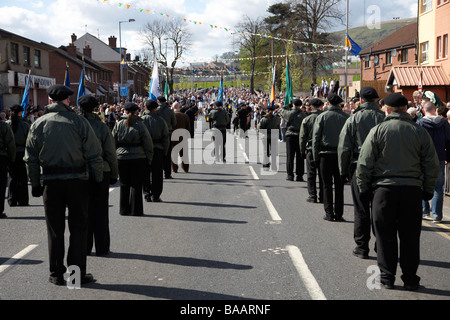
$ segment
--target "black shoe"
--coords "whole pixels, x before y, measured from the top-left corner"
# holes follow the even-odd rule
[[[341,222],[345,222],[346,220],[342,217],[334,217],[334,221]]]
[[[103,257],[109,255],[109,250],[107,251],[96,252],[96,256]]]
[[[85,284],[90,283],[94,281],[94,278],[92,274],[89,273],[84,275],[81,278],[81,284]]]
[[[294,181],[293,177],[289,177],[289,176],[285,179],[288,181]]]
[[[410,291],[414,291],[418,290],[420,286],[418,285],[420,284],[405,284],[403,287],[404,290]]]
[[[165,179],[173,179],[173,177],[171,176],[165,176]]]
[[[162,202],[162,199],[159,197],[153,197],[152,200],[154,202]]]
[[[390,290],[394,289],[394,285],[393,282],[389,281],[381,281],[381,286],[386,289]]]
[[[1,213],[0,215],[0,219],[5,218],[7,218],[7,215],[5,213]]]
[[[270,163],[268,164],[263,164],[263,166],[261,167],[265,168],[269,168],[270,167]]]
[[[49,282],[56,285],[60,286],[65,284],[64,278],[63,275],[59,275],[57,276],[50,276],[49,278]]]
[[[368,259],[369,257],[367,253],[361,253],[356,249],[358,248],[355,248],[352,253],[353,253],[353,255],[361,259]]]
[[[299,182],[304,182],[304,181],[303,177],[299,176],[297,176],[296,181]]]
[[[333,218],[329,216],[325,215],[323,217],[324,220],[329,221],[333,221]]]
[[[146,196],[145,199],[146,202],[152,202],[152,200],[150,196]]]
[[[317,203],[317,199],[314,197],[311,196],[307,198],[306,201],[312,203]]]

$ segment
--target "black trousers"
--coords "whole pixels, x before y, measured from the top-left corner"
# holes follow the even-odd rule
[[[373,225],[376,239],[377,251],[377,262],[381,272],[381,282],[390,281],[394,282],[397,268],[398,259],[400,258],[400,265],[402,272],[401,278],[405,284],[412,285],[419,284],[420,278],[417,274],[418,267],[420,262],[420,238],[422,222],[422,193],[421,188],[417,187],[401,186],[384,186],[375,188],[372,206]],[[398,245],[397,236],[400,243],[398,247]]]
[[[8,170],[8,158],[5,156],[0,156],[0,214],[4,213],[5,203],[5,195],[7,186]]]
[[[87,245],[87,254],[91,254],[95,242],[95,250],[96,254],[107,254],[110,250],[110,240],[109,217],[109,185],[111,174],[111,172],[103,172],[103,180],[100,184],[98,183],[90,182],[90,193],[88,214],[89,218]]]
[[[308,150],[306,154],[306,161],[307,181],[307,185],[309,196],[313,197],[319,201],[323,201],[323,182],[321,178],[321,174],[319,168],[313,160],[313,155],[311,150]],[[317,179],[319,184],[319,192],[317,192]]]
[[[120,215],[143,215],[143,181],[147,159],[133,159],[131,160],[118,160],[118,165],[120,181]]]
[[[169,141],[170,141],[169,145],[169,149],[167,155],[164,156],[163,161],[163,166],[164,174],[165,178],[171,177],[172,173],[172,163],[171,159],[172,149],[172,133],[169,133]]]
[[[17,152],[15,162],[10,164],[9,169],[9,174],[11,178],[8,190],[8,202],[10,206],[25,206],[29,204],[28,181],[28,177],[25,163],[23,160],[24,152]]]
[[[87,180],[72,179],[70,180],[50,180],[44,181],[43,201],[44,205],[48,237],[48,245],[50,265],[50,272],[51,276],[61,276],[66,272],[66,268],[64,264],[65,248],[64,238],[66,219],[65,213],[67,206],[68,212],[68,226],[70,234],[67,258],[67,266],[79,266],[82,276],[86,273],[86,255],[88,220],[89,184]]]
[[[320,157],[320,169],[323,182],[324,192],[324,206],[326,217],[336,219],[343,217],[344,199],[344,185],[341,179],[338,164],[338,158],[337,154],[321,154]],[[333,198],[333,188],[334,190],[334,201]]]
[[[159,198],[163,191],[163,182],[164,174],[163,165],[164,157],[163,150],[154,148],[153,160],[151,166],[146,162],[144,171],[145,170],[143,183],[143,187],[144,197],[147,199],[151,199],[152,195],[155,198]]]
[[[304,160],[300,154],[299,135],[290,135],[286,137],[286,148],[287,158],[286,162],[287,176],[290,178],[294,178],[294,162],[295,164],[295,174],[299,177],[303,177],[305,169]]]
[[[370,250],[369,249],[369,243],[371,236],[371,201],[365,199],[361,199],[359,190],[357,185],[355,172],[356,170],[356,164],[352,164],[350,169],[351,179],[351,185],[350,183],[354,207],[354,240],[357,246],[357,251],[362,254],[368,254]]]

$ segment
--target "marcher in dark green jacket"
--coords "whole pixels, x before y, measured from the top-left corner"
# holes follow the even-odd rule
[[[0,121],[0,218],[7,218],[7,216],[4,212],[5,200],[5,195],[7,183],[8,168],[9,164],[14,163],[16,159],[16,145],[14,135],[10,125],[5,122]]]

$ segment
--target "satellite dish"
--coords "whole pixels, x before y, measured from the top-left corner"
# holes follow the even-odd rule
[[[378,56],[374,56],[374,63],[377,64],[378,64],[379,60],[379,57]]]
[[[395,49],[394,48],[391,52],[392,57],[395,57],[397,53],[397,50]]]

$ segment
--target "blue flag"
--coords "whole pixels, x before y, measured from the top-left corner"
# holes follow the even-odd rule
[[[218,101],[223,103],[224,95],[223,79],[223,75],[221,76],[220,87],[218,97]]]
[[[26,82],[25,89],[23,97],[21,104],[24,110],[22,114],[22,117],[25,117],[29,100],[29,97],[30,89],[33,83],[32,80],[31,75],[31,71],[26,78]]]
[[[347,32],[346,34],[346,47],[348,47],[350,52],[352,53],[356,56],[358,56],[358,55],[362,49],[361,49],[357,43],[352,40],[348,34]]]
[[[64,85],[70,88],[70,82],[69,71],[69,67],[67,63],[66,65],[66,69],[65,76]]]
[[[84,56],[83,58],[83,66],[81,72],[79,84],[79,86],[77,98],[77,106],[79,106],[79,105],[78,101],[81,96],[85,95],[85,67]]]

